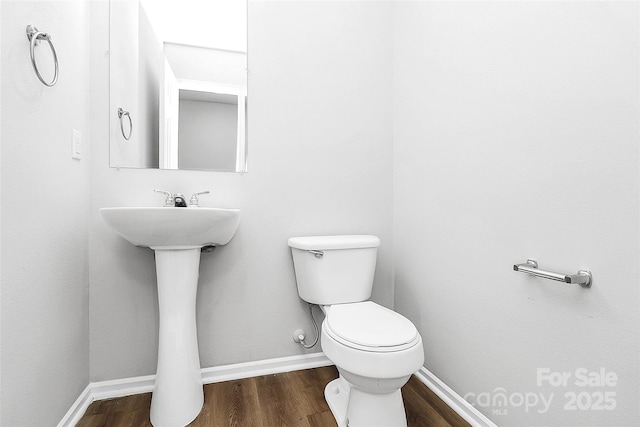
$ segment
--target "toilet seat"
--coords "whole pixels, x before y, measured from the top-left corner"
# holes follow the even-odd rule
[[[322,327],[330,337],[344,345],[359,350],[370,352],[397,352],[413,347],[421,340],[413,323],[398,313],[388,309],[370,301],[332,305],[327,311],[327,315]]]

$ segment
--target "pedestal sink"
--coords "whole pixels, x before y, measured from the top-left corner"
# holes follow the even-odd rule
[[[201,410],[204,400],[197,339],[195,309],[201,247],[226,245],[233,238],[239,223],[240,211],[236,209],[155,207],[121,207],[117,208],[102,208],[100,212],[105,222],[124,238],[134,245],[148,247],[155,251],[159,306],[159,342],[156,381],[151,404],[151,422],[156,427],[183,427],[195,419]]]

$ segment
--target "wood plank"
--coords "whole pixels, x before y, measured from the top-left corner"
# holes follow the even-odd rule
[[[324,412],[308,415],[307,420],[310,427],[337,427],[337,423],[333,415],[330,410]]]
[[[89,414],[85,413],[85,414],[76,425],[76,427],[100,427],[105,426],[107,415],[105,414]]]
[[[408,383],[402,388],[402,392],[405,405],[409,427],[413,426],[417,427],[421,426],[448,427],[470,427],[472,426],[453,410],[424,384],[413,375]]]
[[[140,394],[117,398],[96,401],[91,404],[83,417],[76,426],[79,427],[134,426],[145,427],[152,427],[149,418],[151,397],[150,393]]]
[[[310,403],[305,400],[305,396],[300,392],[300,380],[298,376],[287,373],[256,377],[258,396],[263,417],[263,423],[268,426],[294,427],[307,425],[308,405]]]
[[[230,381],[220,383],[208,384],[204,386],[205,400],[202,411],[199,415],[189,426],[195,427],[216,426],[251,426],[262,427],[263,425],[258,402],[254,377],[249,379]]]

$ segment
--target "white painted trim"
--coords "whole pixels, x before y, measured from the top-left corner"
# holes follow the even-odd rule
[[[90,383],[92,401],[101,400],[150,392],[154,389],[156,375],[147,375],[149,376],[144,376],[120,379]]]
[[[201,370],[203,384],[213,383],[258,376],[333,365],[331,361],[321,352],[317,353],[235,364],[206,368]],[[93,401],[138,394],[152,391],[155,383],[155,375],[143,376],[90,383],[80,395],[56,427],[72,427],[76,425]]]
[[[57,427],[75,426],[80,419],[84,414],[91,403],[93,401],[91,397],[91,384],[89,384],[82,392],[74,403],[62,419],[58,424]]]
[[[474,427],[496,427],[498,426],[480,412],[474,407],[427,369],[423,367],[414,375],[450,407],[457,413]]]
[[[333,363],[321,352],[317,353],[251,362],[207,368],[202,369],[202,380],[203,384],[207,384],[271,374],[287,372],[333,365]]]

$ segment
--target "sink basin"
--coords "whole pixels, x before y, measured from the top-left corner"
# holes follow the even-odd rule
[[[150,420],[154,427],[173,427],[186,426],[196,418],[202,407],[204,398],[197,338],[196,319],[196,301],[201,248],[210,245],[218,246],[227,244],[235,234],[240,221],[240,209],[201,208],[145,207],[117,207],[100,209],[103,219],[114,231],[134,245],[148,247],[154,250],[157,276],[159,319],[158,361],[150,411]]]
[[[102,208],[100,211],[105,221],[120,235],[134,245],[148,247],[155,249],[176,249],[199,248],[210,245],[218,246],[227,244],[235,234],[240,220],[240,209],[209,208],[143,207],[115,207],[113,208]]]

